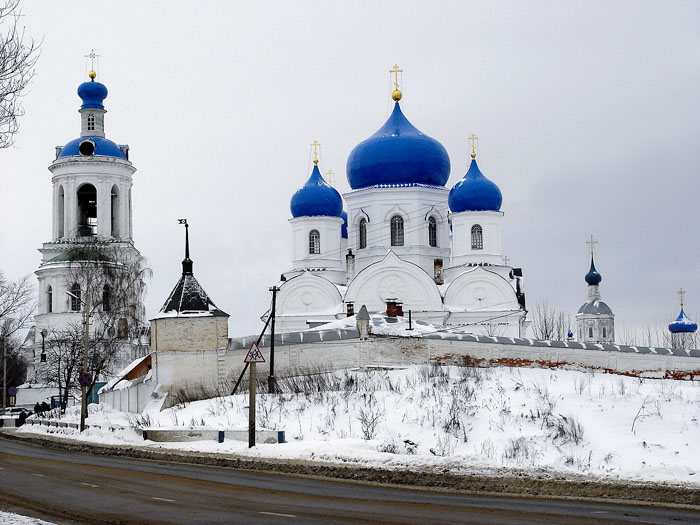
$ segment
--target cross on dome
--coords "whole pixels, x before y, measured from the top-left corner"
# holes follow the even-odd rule
[[[333,186],[333,176],[335,173],[333,170],[329,169],[328,171],[327,169],[326,176],[327,174],[326,181],[327,181],[329,185]]]
[[[397,103],[402,99],[402,94],[399,88],[398,77],[398,73],[402,73],[404,69],[399,69],[399,67],[396,63],[393,68],[388,71],[394,74],[394,90],[392,93],[392,99]]]
[[[597,244],[598,242],[599,241],[595,241],[593,236],[591,233],[590,238],[590,240],[585,243],[590,245],[590,252],[592,256],[594,253],[594,244]]]
[[[680,305],[682,309],[684,305],[684,297],[685,293],[688,293],[682,288],[680,288],[678,292],[680,299]]]
[[[91,62],[91,69],[88,75],[91,79],[95,79],[97,75],[94,69],[94,62],[95,58],[99,58],[101,56],[96,54],[95,54],[93,49],[91,49],[91,51],[88,55],[84,55],[85,58],[89,58]]]
[[[313,147],[313,151],[314,157],[313,161],[314,165],[318,165],[318,153],[317,149],[321,144],[316,140],[315,140],[309,145]]]
[[[471,141],[471,150],[472,148],[471,154],[471,158],[474,159],[476,158],[476,142],[478,138],[473,132],[468,138],[469,141]]]

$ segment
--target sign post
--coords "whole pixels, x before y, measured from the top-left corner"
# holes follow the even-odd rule
[[[249,365],[249,449],[255,446],[256,417],[255,412],[255,408],[256,402],[255,398],[256,392],[256,363],[264,363],[265,360],[256,343],[253,342],[244,361]]]

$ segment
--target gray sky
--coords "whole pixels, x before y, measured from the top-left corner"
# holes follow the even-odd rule
[[[523,267],[529,305],[542,298],[573,315],[586,298],[587,238],[592,232],[598,240],[597,266],[602,275],[601,295],[616,313],[617,329],[667,322],[678,313],[677,288],[687,289],[687,312],[697,321],[700,314],[700,239],[697,234],[699,182],[697,152],[700,142],[700,3],[696,2],[235,2],[101,2],[88,9],[83,2],[23,2],[27,32],[44,41],[36,78],[24,103],[26,112],[14,148],[0,151],[0,214],[1,268],[12,279],[35,270],[41,258],[36,249],[51,238],[51,178],[47,167],[54,158],[54,147],[79,136],[77,85],[87,79],[86,55],[92,47],[99,56],[98,79],[108,87],[106,133],[111,140],[131,145],[130,158],[137,168],[133,193],[135,242],[154,270],[147,298],[147,315],[154,316],[180,275],[184,233],[176,218],[189,218],[194,273],[219,307],[231,314],[231,335],[257,333],[270,298],[267,290],[290,265],[289,198],[310,174],[309,143],[315,138],[322,144],[321,171],[335,170],[339,191],[346,191],[345,162],[352,148],[382,125],[391,109],[389,68],[396,62],[403,68],[403,111],[413,124],[445,145],[452,161],[451,188],[468,168],[467,135],[478,134],[480,169],[502,189],[505,218],[502,247],[513,265]]]

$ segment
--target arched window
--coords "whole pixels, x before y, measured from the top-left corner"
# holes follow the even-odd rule
[[[311,230],[309,234],[309,254],[320,254],[320,233],[316,230]]]
[[[111,233],[112,237],[118,238],[120,233],[119,230],[119,191],[117,185],[114,185],[111,190]]]
[[[437,222],[435,218],[431,216],[428,220],[428,237],[430,247],[437,247]]]
[[[472,226],[471,231],[471,248],[474,250],[479,250],[483,249],[483,234],[482,227],[478,224]]]
[[[82,237],[85,236],[93,236],[97,234],[97,189],[91,184],[84,184],[77,190],[78,212],[78,235]]]
[[[404,220],[400,215],[396,215],[391,218],[391,246],[404,246]]]
[[[79,284],[75,283],[71,288],[71,311],[76,311],[76,312],[81,310],[81,289]]]
[[[602,337],[604,340],[607,336],[607,334],[606,327],[602,327]]]
[[[52,313],[53,310],[52,303],[53,294],[51,285],[47,287],[46,295],[47,305],[46,309],[47,313]]]
[[[359,223],[359,248],[362,249],[367,247],[367,222],[365,218],[362,218]]]
[[[57,213],[58,229],[58,238],[64,238],[64,216],[65,196],[63,186],[59,186],[58,199]]]
[[[593,336],[593,327],[589,327],[588,331],[589,333],[589,338],[592,338]]]
[[[89,114],[87,118],[87,130],[92,132],[95,128],[95,117],[93,114]]]
[[[103,288],[102,297],[102,310],[105,312],[111,312],[111,297],[112,291],[110,285],[105,284]]]

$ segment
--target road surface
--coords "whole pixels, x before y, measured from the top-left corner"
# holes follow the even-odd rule
[[[35,516],[59,523],[73,522],[110,523],[296,523],[360,522],[389,523],[499,523],[589,523],[594,521],[610,523],[700,523],[700,510],[531,498],[479,496],[439,491],[394,488],[271,473],[248,472],[228,468],[172,463],[131,458],[94,456],[0,439],[0,508],[31,513]]]

